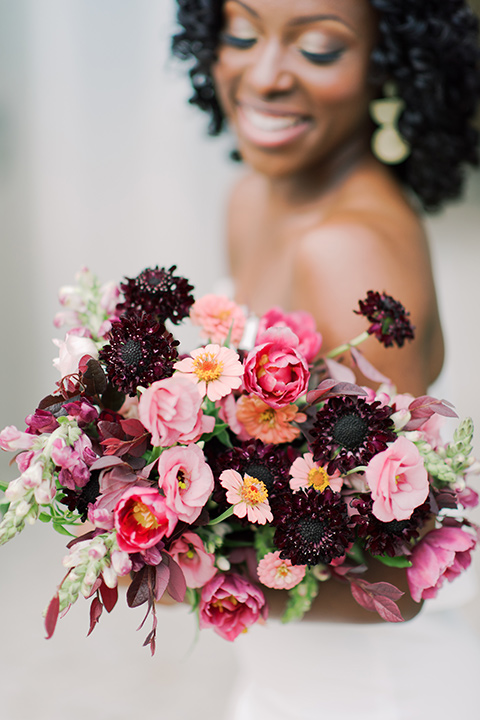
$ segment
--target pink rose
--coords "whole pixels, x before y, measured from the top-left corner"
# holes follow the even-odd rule
[[[176,525],[177,519],[167,506],[164,497],[154,488],[135,486],[125,491],[114,510],[114,525],[117,531],[117,540],[119,548],[130,553],[135,552],[140,552],[156,544],[165,536],[170,536]]]
[[[322,337],[320,333],[316,331],[316,326],[314,318],[310,313],[302,311],[297,311],[286,313],[279,307],[274,307],[262,316],[260,320],[255,343],[256,345],[264,343],[263,336],[265,331],[272,327],[287,327],[291,329],[299,339],[299,344],[298,349],[305,357],[308,363],[313,361],[321,346],[322,342]]]
[[[202,398],[196,386],[180,374],[176,374],[169,378],[155,382],[141,394],[138,409],[139,418],[145,428],[152,433],[152,446],[170,446],[178,443],[196,442],[203,433],[212,432],[216,420],[209,416],[205,416],[201,410]]]
[[[299,341],[296,335],[287,327],[274,327],[266,331],[262,337],[263,343],[252,350],[248,355],[245,361],[244,383],[247,393],[252,393],[258,396],[271,407],[278,408],[293,402],[307,390],[309,375],[308,366],[304,356],[298,349]]]
[[[400,436],[386,449],[373,457],[367,467],[365,475],[373,500],[372,512],[381,522],[389,522],[393,520],[405,520],[411,517],[413,510],[425,501],[429,492],[428,475],[421,456],[415,445],[404,437]]]
[[[203,587],[199,606],[200,620],[200,628],[212,627],[215,631],[225,639],[232,641],[241,633],[260,620],[266,618],[267,610],[265,598],[261,590],[240,576],[232,573],[219,573]]]
[[[414,547],[411,557],[412,566],[407,569],[407,576],[411,595],[414,601],[419,602],[423,599],[429,599],[435,597],[445,578],[450,582],[469,566],[471,562],[471,552],[477,543],[474,536],[457,527],[443,527],[431,531]]]
[[[169,448],[161,454],[158,465],[159,485],[165,495],[166,504],[179,519],[187,523],[192,523],[199,515],[213,490],[214,482],[212,470],[205,460],[202,450],[196,444],[191,444],[185,447],[180,446]]]
[[[188,587],[193,588],[198,588],[202,587],[214,577],[216,573],[215,562],[215,556],[205,551],[204,545],[200,537],[192,532],[186,532],[171,544],[169,550],[170,554],[180,567],[183,572]]]

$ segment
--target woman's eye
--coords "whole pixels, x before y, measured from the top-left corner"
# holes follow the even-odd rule
[[[340,58],[344,51],[343,49],[340,49],[327,52],[317,53],[311,52],[306,50],[300,49],[301,54],[309,61],[314,64],[321,65],[327,65],[333,63]]]
[[[247,49],[253,46],[256,41],[256,37],[241,37],[224,32],[222,32],[220,38],[222,43],[238,49]]]

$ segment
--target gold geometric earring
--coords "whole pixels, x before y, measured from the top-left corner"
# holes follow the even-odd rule
[[[372,135],[371,144],[374,155],[382,162],[386,164],[398,164],[407,159],[411,152],[410,145],[401,135],[398,129],[398,121],[406,103],[396,95],[395,83],[387,82],[383,89],[385,97],[371,101],[370,106],[370,114],[372,118],[379,126]]]

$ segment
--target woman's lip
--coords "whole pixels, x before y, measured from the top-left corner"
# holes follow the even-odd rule
[[[310,125],[309,119],[298,113],[283,112],[278,109],[266,112],[247,104],[238,103],[237,108],[238,129],[246,139],[254,144],[265,147],[275,147],[289,143],[296,139],[308,129]]]

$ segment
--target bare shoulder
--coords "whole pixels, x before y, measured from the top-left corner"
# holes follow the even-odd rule
[[[259,225],[259,199],[264,193],[264,184],[261,177],[251,172],[245,172],[235,183],[230,194],[227,216],[227,227],[228,249],[231,268],[237,269],[244,262],[250,262],[250,254],[248,246],[249,239],[252,235],[250,229]]]

